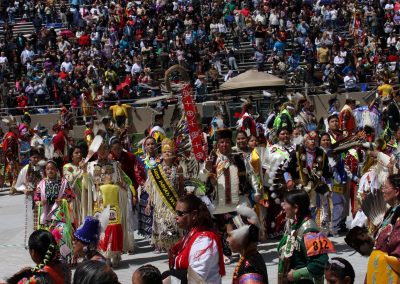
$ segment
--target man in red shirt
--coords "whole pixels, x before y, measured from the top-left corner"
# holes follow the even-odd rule
[[[57,166],[60,171],[61,172],[63,165],[67,162],[66,160],[68,156],[68,148],[69,150],[68,137],[69,130],[68,126],[61,124],[59,124],[52,129],[57,131],[56,137],[55,135],[53,139],[52,143],[54,147],[54,155],[53,159],[57,164]]]
[[[247,6],[247,4],[244,4],[244,6],[241,11],[242,15],[246,18],[250,13],[250,11]]]
[[[0,176],[0,187],[8,180],[11,187],[10,194],[14,194],[16,191],[14,186],[18,176],[19,168],[19,142],[18,138],[19,134],[18,126],[14,117],[8,118],[3,120],[8,126],[9,130],[4,137],[2,147],[3,147],[3,151],[1,159],[0,168],[1,169]]]
[[[121,165],[121,168],[129,178],[130,178],[135,189],[137,192],[138,186],[144,186],[146,179],[146,174],[144,169],[137,159],[133,154],[128,152],[124,150],[118,138],[115,137],[110,139],[110,143],[111,151],[110,155],[112,160],[119,161]]]
[[[65,70],[65,68],[61,68],[61,73],[60,71],[59,76],[62,80],[66,80],[69,75]]]
[[[82,36],[78,39],[78,44],[81,46],[90,46],[90,36],[84,32]]]

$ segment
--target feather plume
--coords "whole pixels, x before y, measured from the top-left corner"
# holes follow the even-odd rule
[[[380,162],[383,166],[387,167],[390,162],[391,159],[390,156],[387,155],[381,152],[379,152],[377,156],[378,162],[379,164]]]
[[[337,163],[336,162],[334,158],[332,157],[328,157],[328,162],[330,167],[333,168],[335,167]]]
[[[387,206],[385,200],[384,202],[383,194],[381,190],[377,190],[373,192],[372,192],[367,195],[366,196],[361,205],[361,207],[364,213],[368,218],[375,226],[379,226],[382,222],[386,211],[387,211]]]
[[[54,155],[54,146],[51,142],[50,144],[44,144],[45,155],[46,159],[51,160],[49,159],[53,159]]]
[[[46,160],[40,160],[37,165],[41,167],[47,166],[46,165]]]
[[[100,135],[102,133],[106,133],[106,129],[102,121],[101,120],[97,120],[96,122],[95,120],[93,127],[93,131],[94,135]]]
[[[292,139],[293,144],[297,146],[297,145],[301,145],[302,144],[304,140],[304,136],[300,135]]]
[[[236,210],[238,214],[247,218],[250,223],[260,228],[260,225],[259,220],[255,211],[244,204],[241,204],[237,206]]]
[[[91,144],[89,148],[88,154],[85,160],[86,164],[90,159],[98,150],[103,142],[103,137],[99,135],[96,135]]]
[[[106,205],[108,206],[97,216],[98,221],[99,219],[100,227],[100,235],[104,233],[107,227],[109,222],[110,210],[110,205]]]
[[[269,156],[268,163],[268,167],[269,177],[268,182],[269,184],[273,184],[273,180],[275,179],[277,172],[277,171],[281,166],[284,163],[285,159],[286,158],[281,155],[277,154],[273,154]]]
[[[232,231],[231,233],[231,237],[239,242],[243,241],[244,238],[248,235],[249,231],[250,225],[245,225],[241,227]]]
[[[305,98],[306,97],[302,94],[298,92],[296,92],[292,94],[288,94],[287,97],[289,101],[297,104],[300,100]]]

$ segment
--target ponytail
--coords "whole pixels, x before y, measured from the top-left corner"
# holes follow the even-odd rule
[[[34,251],[42,261],[31,271],[37,271],[43,269],[47,265],[54,260],[57,255],[57,244],[52,234],[48,231],[40,229],[33,232],[29,238],[28,245],[30,251]]]
[[[37,271],[42,269],[53,260],[55,254],[56,246],[55,244],[50,244],[42,262],[38,264],[35,268],[32,269],[32,272]]]

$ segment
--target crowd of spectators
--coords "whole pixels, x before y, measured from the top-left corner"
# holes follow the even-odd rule
[[[55,0],[39,1],[2,0],[0,4],[0,19],[3,29],[3,35],[0,41],[0,91],[1,105],[13,114],[19,114],[31,106],[64,104],[78,109],[83,105],[91,107],[105,107],[104,101],[123,99],[133,99],[143,96],[156,96],[161,92],[160,83],[166,69],[175,64],[180,64],[189,70],[198,100],[204,100],[203,95],[219,87],[219,78],[228,79],[242,71],[237,62],[240,54],[252,47],[249,58],[259,70],[283,76],[291,83],[302,86],[306,83],[325,86],[335,92],[343,86],[347,92],[364,89],[367,83],[392,85],[397,82],[400,44],[399,30],[400,24],[400,0],[345,0],[341,1],[329,0],[195,0],[117,1],[101,0],[95,1],[73,0],[69,3]],[[35,30],[31,35],[25,35],[14,32],[15,24],[21,21],[31,21]],[[227,49],[226,40],[231,40],[232,44]]]

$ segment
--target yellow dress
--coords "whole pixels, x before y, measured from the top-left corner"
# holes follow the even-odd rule
[[[111,257],[117,253],[123,251],[123,229],[121,223],[121,213],[119,205],[119,186],[112,184],[104,184],[99,187],[101,194],[101,202],[98,202],[95,207],[95,214],[101,214],[105,207],[110,206],[109,223],[104,234],[100,238],[99,247],[105,256],[106,257]]]
[[[99,247],[106,258],[112,258],[124,251],[132,251],[134,248],[134,231],[132,206],[131,202],[132,198],[132,192],[129,183],[129,179],[122,170],[117,162],[111,160],[101,164],[97,161],[90,162],[88,165],[87,176],[84,180],[84,184],[87,183],[85,192],[87,196],[83,205],[85,214],[93,216],[101,214],[109,204],[110,208],[109,222],[104,235],[100,236],[100,240]]]
[[[390,256],[386,253],[382,251],[378,250],[374,250],[369,257],[367,275],[366,284],[374,284],[385,283],[392,284],[399,283],[400,267],[400,263],[396,257]]]

